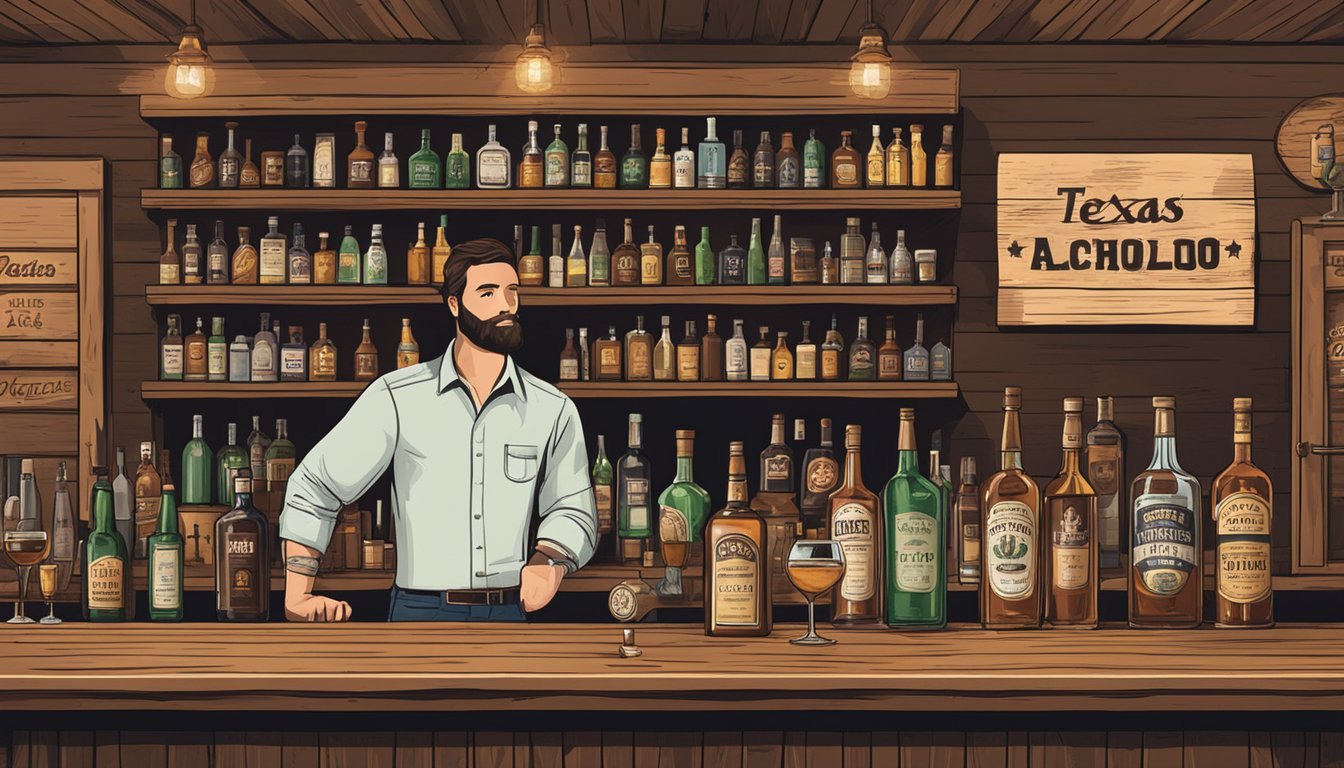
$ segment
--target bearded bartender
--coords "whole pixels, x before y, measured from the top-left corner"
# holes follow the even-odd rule
[[[361,498],[388,468],[392,468],[392,506],[398,555],[388,621],[521,621],[551,601],[564,578],[591,559],[599,536],[581,421],[573,402],[556,388],[518,367],[510,355],[520,349],[524,335],[518,317],[518,275],[512,250],[494,239],[481,239],[456,247],[447,263],[442,294],[456,325],[456,335],[441,358],[386,374],[369,385],[340,422],[307,454],[289,479],[280,524],[286,566],[285,615],[291,621],[345,621],[351,617],[350,604],[312,593],[319,558],[328,546],[341,508]],[[534,515],[539,517],[535,542],[530,541]]]

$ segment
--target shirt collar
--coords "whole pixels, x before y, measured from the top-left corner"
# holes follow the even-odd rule
[[[456,369],[453,354],[455,343],[455,338],[449,344],[441,360],[437,391],[441,394],[455,385],[467,386]],[[492,389],[491,395],[505,386],[511,386],[513,392],[522,399],[526,400],[526,391],[519,370],[510,355],[505,355],[505,365],[501,376]]]

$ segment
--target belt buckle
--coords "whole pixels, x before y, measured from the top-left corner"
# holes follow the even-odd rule
[[[504,605],[504,595],[503,590],[485,590],[486,600],[486,605]]]

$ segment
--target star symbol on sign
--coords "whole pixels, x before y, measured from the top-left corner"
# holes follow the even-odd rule
[[[1243,247],[1234,240],[1229,245],[1227,249],[1230,257],[1233,258],[1238,258]]]
[[[1007,249],[1011,257],[1016,258],[1021,258],[1021,255],[1023,248],[1015,239]]]

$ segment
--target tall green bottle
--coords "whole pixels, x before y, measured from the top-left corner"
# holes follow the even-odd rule
[[[337,284],[360,284],[362,280],[361,269],[362,257],[359,243],[353,234],[353,225],[346,225],[344,229],[344,235],[338,251],[337,270]]]
[[[162,489],[158,522],[155,532],[147,539],[149,616],[150,621],[181,621],[183,617],[183,580],[184,538],[180,535],[175,490],[170,478],[165,477]]]
[[[663,491],[659,498],[660,513],[659,520],[660,539],[669,538],[673,540],[695,544],[702,540],[704,526],[710,515],[712,503],[708,492],[693,480],[693,449],[695,432],[691,430],[676,430],[676,473],[672,484]]]
[[[914,408],[901,408],[897,472],[886,485],[883,496],[886,531],[886,622],[889,626],[910,629],[942,629],[946,623],[946,575],[944,531],[946,514],[940,489],[919,473],[914,424]]]
[[[765,253],[761,239],[761,222],[759,218],[753,218],[750,239],[747,254],[747,284],[754,285],[762,285],[767,283],[767,270]]]
[[[700,285],[711,285],[715,283],[717,268],[716,255],[710,242],[709,226],[701,226],[701,238],[695,249],[695,273],[696,283]]]
[[[615,532],[614,497],[614,467],[605,453],[605,435],[597,435],[597,453],[591,473],[591,480],[593,485],[598,519],[599,535],[606,535]]]
[[[198,414],[193,416],[193,436],[183,449],[181,465],[182,479],[182,504],[209,504],[213,502],[213,488],[212,483],[214,456],[212,451],[203,438],[203,416]]]
[[[232,506],[234,502],[233,481],[238,472],[243,469],[250,469],[250,454],[237,443],[237,423],[229,423],[227,431],[227,445],[218,452],[217,465],[217,473],[218,499],[220,504]]]
[[[451,148],[445,160],[445,187],[449,189],[465,189],[470,187],[471,163],[470,157],[463,149],[461,133],[453,133]]]
[[[129,589],[131,573],[127,544],[115,527],[113,494],[106,467],[94,467],[95,478],[92,511],[93,527],[85,541],[83,612],[86,622],[118,622],[127,620],[129,601],[133,593]]]
[[[442,169],[438,154],[430,148],[430,129],[422,129],[420,149],[411,156],[408,161],[408,187],[414,189],[437,189],[442,187],[441,176]]]

